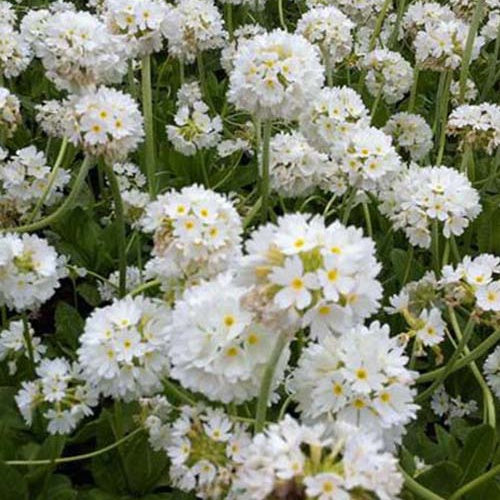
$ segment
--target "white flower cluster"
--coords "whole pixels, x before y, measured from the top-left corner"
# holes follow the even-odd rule
[[[59,280],[66,275],[63,259],[58,256],[54,248],[48,244],[46,240],[33,235],[2,234],[0,238],[0,303],[18,311],[36,308],[49,299],[59,286]]]
[[[270,142],[270,187],[284,197],[296,197],[308,195],[328,174],[329,169],[328,156],[314,149],[300,132],[295,131],[290,133],[280,133],[273,136]]]
[[[500,312],[500,257],[489,254],[481,254],[473,258],[469,256],[464,257],[463,261],[455,267],[451,266],[445,266],[442,271],[442,277],[440,285],[449,288],[454,295],[466,301],[467,297],[472,295],[472,301],[483,311],[491,311],[496,313]]]
[[[319,46],[324,63],[329,67],[341,62],[351,53],[353,40],[351,33],[354,27],[354,23],[338,9],[333,6],[326,6],[312,9],[303,14],[297,24],[296,33],[303,36],[310,42]]]
[[[174,117],[174,121],[175,125],[167,125],[166,130],[168,138],[172,143],[175,149],[184,155],[191,156],[195,154],[200,150],[215,147],[220,140],[220,135],[223,127],[221,118],[217,114],[213,119],[208,115],[209,108],[202,99],[200,87],[197,82],[181,85],[177,95],[177,111]]]
[[[113,169],[116,175],[119,186],[123,204],[124,214],[128,221],[134,229],[139,228],[141,219],[151,199],[146,190],[146,176],[142,173],[137,165],[127,162],[125,163],[117,163],[113,165]]]
[[[320,91],[324,78],[324,69],[320,62],[319,50],[300,35],[290,34],[281,30],[276,30],[257,36],[238,46],[229,80],[228,100],[240,108],[264,119],[276,118],[295,119],[310,100]]]
[[[88,12],[61,11],[47,16],[42,23],[38,25],[39,31],[32,43],[36,57],[40,58],[46,70],[46,76],[53,81],[58,88],[74,92],[78,92],[88,89],[92,89],[101,84],[120,82],[127,68],[127,57],[124,51],[124,45],[120,38],[110,33],[103,22]]]
[[[481,210],[478,193],[465,176],[454,169],[442,166],[434,166],[422,167],[412,164],[396,178],[388,189],[383,191],[381,195],[383,202],[380,208],[392,221],[395,229],[403,229],[411,244],[429,249],[431,241],[431,227],[433,223],[443,223],[443,235],[448,239],[451,235],[460,236],[471,221],[475,219]]]
[[[0,161],[0,189],[1,197],[0,206],[8,205],[18,216],[24,216],[38,203],[42,196],[49,187],[51,169],[47,164],[47,160],[43,152],[39,151],[32,145],[17,151],[15,155],[4,162]],[[62,196],[64,188],[70,179],[69,173],[64,169],[60,169],[53,178],[44,200],[43,206],[50,206],[57,202]]]
[[[78,358],[83,370],[84,378],[102,395],[130,401],[149,394],[161,388],[161,380],[168,372],[168,362],[167,357],[168,341],[166,329],[171,317],[169,309],[162,302],[140,297],[133,298],[128,296],[105,307],[94,310],[85,323],[85,329],[79,340]]]
[[[212,0],[178,0],[174,6],[170,8],[162,24],[162,33],[168,41],[169,52],[175,57],[187,63],[192,63],[201,52],[220,48],[224,45],[227,35],[224,29],[224,21],[219,11]]]
[[[27,424],[31,426],[35,410],[41,410],[43,416],[48,422],[47,430],[51,434],[68,434],[75,429],[78,423],[85,417],[93,414],[92,408],[98,404],[98,394],[83,378],[80,368],[76,363],[72,364],[64,358],[57,358],[53,359],[43,359],[36,368],[37,379],[23,382],[21,388],[15,397],[17,405]]]
[[[462,146],[467,145],[476,149],[483,149],[490,155],[494,153],[500,145],[500,106],[492,103],[482,103],[478,105],[462,105],[453,110],[448,119],[447,130],[449,134],[460,136]]]
[[[304,109],[300,117],[300,130],[314,147],[325,153],[338,153],[344,150],[354,130],[368,127],[370,123],[368,110],[364,104],[360,95],[349,87],[335,87],[331,88],[324,88],[316,92],[309,104]]]
[[[210,399],[216,401],[241,403],[258,395],[264,371],[277,338],[276,333],[256,323],[253,314],[243,309],[241,301],[246,291],[245,288],[236,286],[229,275],[219,275],[216,279],[188,289],[176,303],[169,332],[170,342],[169,356],[172,367],[170,376],[179,380],[182,386],[196,392],[200,392]],[[284,349],[275,374],[275,386],[281,381],[288,357],[288,350]]]
[[[466,80],[466,84],[464,96],[464,102],[468,103],[475,100],[478,95],[478,90],[476,85],[474,81],[469,78]],[[461,103],[459,102],[460,92],[460,86],[459,81],[453,81],[450,86],[450,90],[451,102],[453,106],[457,106]]]
[[[363,25],[373,20],[381,10],[385,0],[307,0],[306,3],[309,8],[312,8],[323,5],[334,5],[347,15],[359,25]]]
[[[307,347],[303,352],[290,382],[290,389],[302,415],[307,421],[320,422],[332,415],[339,421],[347,423],[375,433],[382,437],[385,430],[402,432],[404,426],[414,419],[418,408],[413,402],[416,391],[411,388],[416,374],[408,370],[405,365],[409,361],[397,338],[391,337],[389,327],[373,321],[369,327],[357,326],[338,337],[329,336]]]
[[[422,116],[405,112],[401,112],[392,115],[387,122],[383,129],[384,132],[392,137],[396,146],[400,149],[408,153],[411,160],[418,161],[427,155],[431,150],[433,146],[433,134],[430,127]]]
[[[147,268],[151,274],[156,275],[163,281],[208,278],[228,269],[241,254],[240,246],[242,229],[241,220],[231,201],[227,197],[196,185],[183,188],[180,192],[170,191],[160,196],[148,206],[143,221],[143,227],[146,232],[154,232],[153,259],[148,263]]]
[[[234,58],[237,53],[237,50],[240,45],[252,40],[255,36],[265,34],[266,32],[265,28],[258,24],[244,24],[233,31],[233,39],[228,41],[221,51],[221,57],[220,59],[221,65],[228,74],[230,74],[234,66]]]
[[[402,29],[400,35],[406,35],[414,38],[417,34],[419,30],[424,30],[436,24],[451,22],[457,18],[449,6],[435,2],[431,2],[424,0],[419,0],[410,4],[403,17]]]
[[[445,417],[445,424],[450,425],[453,418],[462,418],[478,410],[477,402],[473,400],[466,402],[463,401],[460,395],[456,397],[451,397],[446,391],[444,386],[440,386],[433,394],[431,402],[431,407],[435,414],[441,417]]]
[[[9,16],[5,19],[0,19],[0,76],[4,76],[8,78],[16,77],[27,68],[32,58],[31,51],[23,36],[19,33],[9,21]]]
[[[10,375],[14,375],[17,371],[17,364],[21,358],[30,359],[29,349],[32,348],[33,362],[38,363],[46,351],[46,347],[41,342],[40,338],[34,335],[34,331],[32,327],[28,322],[25,328],[23,320],[11,321],[7,328],[0,332],[0,361],[7,360]],[[26,335],[29,340],[31,347],[28,346]]]
[[[20,105],[19,99],[6,88],[0,86],[0,134],[3,133],[8,138],[12,137],[18,126],[21,122]]]
[[[361,67],[367,71],[366,76],[366,85],[369,92],[375,97],[379,95],[388,103],[391,104],[398,102],[409,92],[413,82],[413,70],[409,62],[404,59],[399,53],[385,49],[377,49],[366,54],[361,63]]]
[[[131,2],[128,0],[105,0],[103,7],[103,11],[102,16],[110,32],[124,36],[133,55],[139,55],[143,56],[161,50],[163,42],[161,30],[162,25],[169,13],[169,8],[166,4],[159,0],[135,0]]]
[[[373,436],[366,433],[359,434],[347,428],[334,439],[325,439],[322,426],[309,427],[300,424],[288,415],[280,422],[269,426],[264,433],[255,435],[250,445],[242,450],[240,461],[229,499],[250,500],[269,498],[282,498],[284,492],[287,498],[301,498],[327,500],[348,500],[358,495],[369,498],[373,494],[381,500],[391,500],[397,498],[403,482],[396,466],[397,460],[389,453],[382,451],[382,443]]]
[[[500,7],[494,10],[489,13],[487,21],[484,25],[481,30],[481,34],[485,39],[488,42],[495,40],[497,38],[500,25]]]
[[[243,257],[239,271],[239,280],[251,288],[245,301],[250,308],[257,311],[265,323],[270,322],[287,328],[285,318],[296,328],[309,328],[313,337],[327,336],[329,332],[338,333],[346,330],[369,316],[377,310],[382,293],[382,288],[376,277],[381,267],[376,260],[374,242],[369,238],[363,237],[361,230],[352,226],[346,227],[337,221],[327,226],[323,217],[298,214],[286,214],[278,219],[276,224],[269,223],[255,230],[245,244],[247,255]]]
[[[103,301],[111,301],[116,298],[118,298],[119,284],[119,271],[113,271],[108,277],[106,281],[99,281],[97,286],[100,296]],[[140,269],[135,266],[127,266],[126,273],[126,289],[127,293],[133,290],[142,283],[142,273]]]
[[[486,374],[486,378],[489,384],[497,398],[500,398],[500,346],[497,346],[496,348],[487,358],[484,365],[484,371]]]
[[[221,409],[213,409],[199,405],[198,407],[183,406],[180,411],[180,415],[170,424],[163,424],[160,417],[153,415],[146,421],[150,435],[150,442],[154,449],[166,451],[171,463],[169,473],[174,486],[186,492],[195,492],[198,498],[207,499],[214,499],[224,498],[230,487],[234,475],[235,461],[239,459],[243,451],[249,444],[251,439],[245,427],[240,424],[233,423]]]

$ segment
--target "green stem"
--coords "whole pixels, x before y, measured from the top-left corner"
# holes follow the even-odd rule
[[[260,211],[262,203],[262,199],[260,196],[250,209],[245,217],[243,221],[243,228],[247,228],[250,224],[259,211]]]
[[[342,224],[347,225],[350,215],[351,212],[353,207],[357,192],[356,188],[352,188],[351,192],[349,195],[344,208],[343,213],[342,220]]]
[[[440,270],[439,244],[439,223],[437,219],[434,219],[432,223],[432,257],[434,270],[436,274],[439,274]]]
[[[382,85],[377,93],[375,97],[375,99],[372,105],[370,116],[370,120],[373,124],[373,120],[375,115],[383,93],[383,85]]]
[[[418,85],[420,73],[418,66],[415,66],[414,71],[413,79],[413,83],[411,88],[407,111],[408,113],[412,113],[415,107]]]
[[[285,19],[283,8],[283,0],[278,0],[278,8],[280,24],[284,31],[288,31],[288,28],[286,24]]]
[[[226,2],[224,6],[226,17],[226,23],[229,35],[229,39],[233,41],[233,18],[232,5],[230,2]]]
[[[481,94],[480,100],[481,102],[485,100],[490,89],[495,83],[495,74],[497,63],[499,59],[500,51],[500,22],[499,24],[493,53],[491,56],[489,64],[488,77],[487,75],[486,83]]]
[[[494,467],[487,472],[481,475],[463,486],[455,492],[449,497],[449,500],[457,500],[473,490],[490,479],[494,478],[496,475],[500,474],[500,464]]]
[[[114,203],[115,216],[117,225],[117,240],[119,264],[119,296],[123,298],[126,294],[126,273],[127,269],[126,250],[126,231],[123,204],[121,196],[120,189],[117,178],[111,165],[104,163],[104,167],[112,195]]]
[[[140,285],[130,292],[130,296],[135,296],[140,294],[147,290],[161,285],[161,281],[159,280],[153,280],[148,282],[147,282]]]
[[[396,42],[398,38],[399,30],[404,14],[406,5],[406,0],[399,0],[398,4],[398,8],[396,20],[395,24],[388,43],[388,48],[392,48]]]
[[[452,71],[447,71],[445,77],[441,107],[440,126],[439,147],[436,161],[436,165],[440,165],[442,161],[445,147],[446,137],[446,125],[447,121],[449,100],[450,92],[450,87],[452,79]]]
[[[64,158],[68,143],[68,139],[64,137],[61,143],[57,158],[54,166],[49,176],[47,185],[42,195],[37,202],[32,212],[28,218],[27,223],[33,222],[38,214],[41,208],[45,202],[50,192],[55,181],[60,167]]]
[[[34,352],[33,348],[32,341],[29,330],[29,324],[26,312],[22,312],[23,330],[23,337],[26,344],[28,353],[28,357],[30,362],[31,371],[35,374],[35,367]]]
[[[106,453],[119,446],[143,430],[142,428],[137,428],[119,440],[107,446],[89,453],[67,457],[63,457],[54,459],[28,460],[13,460],[4,462],[8,465],[15,466],[48,465],[66,463],[89,459]]]
[[[367,201],[363,201],[362,206],[366,224],[367,228],[367,232],[370,237],[373,237],[373,232],[370,211]]]
[[[145,169],[148,181],[149,193],[151,197],[155,197],[157,190],[156,165],[155,150],[153,112],[151,78],[151,55],[146,55],[141,62],[142,105],[143,109],[145,126]]]
[[[261,217],[262,223],[266,223],[267,219],[269,207],[269,178],[270,156],[271,121],[267,119],[263,124],[262,160],[261,187],[260,186],[262,204],[261,209]]]
[[[255,420],[255,432],[262,432],[266,418],[267,408],[270,396],[275,370],[280,357],[289,340],[289,332],[285,329],[279,334],[264,373],[260,389],[257,405]]]
[[[392,0],[385,0],[381,10],[377,18],[374,30],[371,37],[369,44],[369,49],[368,47],[369,53],[375,49],[377,40],[380,33],[382,29],[385,18],[390,6],[392,5]]]
[[[407,282],[409,278],[413,261],[414,255],[414,247],[410,246],[409,254],[404,276],[403,279],[402,286],[404,286]]]
[[[450,240],[448,239],[446,239],[444,249],[442,260],[442,267],[443,267],[448,264],[450,251]]]
[[[42,219],[29,224],[24,225],[3,230],[5,232],[31,232],[39,230],[55,222],[70,209],[78,196],[85,182],[86,177],[92,165],[92,161],[90,157],[86,156],[82,164],[69,194],[61,205],[53,212]]]
[[[404,478],[405,487],[413,493],[419,498],[423,500],[444,500],[444,498],[434,493],[419,483],[414,479],[400,466],[398,466],[399,469]]]
[[[196,400],[195,400],[189,396],[182,390],[169,380],[165,378],[162,382],[165,392],[169,395],[180,400],[185,404],[192,405],[192,406],[196,405]]]
[[[460,70],[459,83],[459,98],[458,100],[459,104],[463,104],[465,97],[467,79],[473,47],[476,36],[482,16],[485,0],[476,0],[476,4],[466,41],[464,53],[462,57],[462,62]]]

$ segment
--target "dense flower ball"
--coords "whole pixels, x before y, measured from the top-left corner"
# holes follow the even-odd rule
[[[199,150],[216,146],[220,139],[220,135],[223,127],[221,118],[218,115],[213,118],[208,114],[209,108],[202,100],[201,92],[198,82],[181,85],[177,95],[177,111],[174,117],[174,121],[175,125],[167,125],[166,130],[168,138],[172,143],[176,150],[187,156],[192,156]]]
[[[401,112],[393,115],[389,119],[383,129],[384,132],[392,137],[396,146],[401,150],[409,154],[411,160],[418,161],[429,153],[433,146],[433,134],[431,128],[422,116],[405,112]]]
[[[306,3],[310,9],[322,5],[333,5],[338,8],[353,20],[360,25],[363,25],[373,20],[381,10],[384,4],[384,0],[307,0]]]
[[[362,68],[367,71],[366,78],[366,85],[370,93],[374,96],[380,95],[387,103],[391,104],[400,101],[411,88],[413,80],[413,70],[411,66],[398,52],[390,51],[386,49],[377,49],[365,55],[361,63]]]
[[[305,107],[300,117],[300,130],[312,145],[321,151],[326,153],[343,151],[354,129],[368,127],[370,123],[368,110],[364,104],[360,95],[349,87],[322,88]]]
[[[67,113],[64,117],[65,136],[66,134],[74,145],[80,145],[89,154],[97,156],[103,156],[108,162],[113,163],[125,159],[127,155],[136,150],[144,136],[143,119],[136,102],[131,96],[111,88],[101,87],[97,90],[71,99],[62,104]]]
[[[234,66],[234,58],[237,52],[239,46],[253,39],[255,36],[265,34],[266,32],[265,28],[259,24],[244,24],[233,31],[233,39],[227,42],[221,52],[221,65],[228,74],[231,72]]]
[[[230,83],[227,99],[239,108],[264,119],[274,118],[295,119],[309,101],[320,91],[324,78],[324,70],[319,59],[319,51],[300,35],[290,34],[279,29],[272,32],[257,36],[245,43],[239,45],[234,60],[234,67],[230,75]]]
[[[195,407],[187,406],[180,407],[180,414],[172,423],[165,423],[164,419],[168,416],[168,410],[156,399],[153,403],[154,412],[146,420],[150,443],[155,450],[165,450],[170,460],[170,478],[174,486],[186,492],[194,492],[197,498],[208,499],[218,499],[226,497],[235,473],[236,462],[245,448],[249,445],[251,438],[245,427],[241,424],[233,422],[221,409],[214,409],[200,405]]]
[[[283,196],[288,197],[306,196],[328,175],[329,160],[327,155],[319,152],[311,146],[300,132],[292,132],[290,133],[279,133],[272,137],[270,144],[270,180],[271,188]]]
[[[20,105],[19,99],[6,88],[4,87],[0,87],[0,133],[3,132],[6,136],[10,138],[16,130],[18,126],[21,122]]]
[[[290,383],[290,388],[294,398],[299,404],[299,409],[304,419],[315,422],[327,422],[329,415],[333,415],[336,419],[382,435],[385,429],[401,429],[415,417],[417,406],[412,403],[416,391],[411,388],[415,375],[404,366],[409,362],[403,347],[396,337],[390,338],[389,326],[374,322],[369,327],[357,326],[338,337],[326,336],[318,343],[312,344],[303,352]]]
[[[402,34],[412,37],[415,37],[419,30],[424,30],[436,24],[445,23],[456,20],[456,16],[450,8],[449,6],[440,4],[436,2],[422,1],[420,0],[410,4],[403,17],[401,36]]]
[[[350,54],[352,47],[352,36],[351,32],[354,26],[353,22],[339,10],[333,6],[315,8],[308,11],[298,20],[296,33],[302,36],[310,42],[319,46],[321,51],[324,62],[329,66],[339,63]]]
[[[216,279],[188,289],[176,303],[172,318],[172,324],[169,330],[170,342],[169,357],[172,365],[171,376],[179,380],[182,386],[196,392],[200,392],[210,400],[241,403],[258,395],[263,375],[271,353],[278,337],[274,331],[267,329],[257,323],[251,313],[243,309],[241,302],[246,290],[235,285],[230,276],[221,274]],[[279,382],[283,374],[288,356],[285,349],[275,373],[275,381]]]
[[[325,439],[322,426],[309,427],[300,424],[288,415],[280,422],[271,424],[265,431],[254,436],[252,442],[243,448],[239,458],[240,465],[233,483],[231,499],[250,500],[269,498],[282,498],[282,492],[288,493],[287,498],[300,498],[330,500],[348,500],[352,498],[370,498],[374,495],[382,500],[396,499],[404,481],[396,469],[397,460],[389,453],[383,451],[382,443],[370,434],[357,432],[351,428],[345,428],[333,439]]]
[[[95,309],[86,322],[84,331],[80,338],[80,347],[78,351],[78,359],[85,377],[101,394],[128,401],[153,393],[161,388],[161,379],[168,373],[168,362],[167,358],[168,340],[166,327],[170,320],[170,312],[162,302],[140,297],[133,298],[129,296],[115,301],[111,305],[101,308]]]
[[[174,6],[170,9],[162,24],[162,33],[167,38],[169,52],[178,59],[189,63],[194,61],[199,53],[207,50],[220,48],[224,45],[227,35],[224,29],[224,22],[222,16],[212,0],[178,0]]]
[[[48,244],[46,240],[33,235],[2,234],[0,238],[0,303],[18,311],[36,308],[49,299],[59,286],[59,280],[66,275],[63,259],[59,258],[54,248]]]
[[[322,217],[299,214],[289,214],[279,218],[276,224],[267,224],[254,231],[246,243],[247,255],[243,257],[239,274],[240,281],[250,287],[246,302],[249,307],[258,312],[264,322],[269,322],[276,327],[287,328],[287,321],[292,323],[290,328],[309,327],[313,337],[324,336],[331,332],[341,332],[366,318],[377,310],[382,290],[376,278],[380,267],[375,258],[375,247],[372,239],[363,237],[361,230],[351,226],[347,227],[338,222],[327,225]]]
[[[31,60],[32,56],[29,46],[19,32],[11,25],[0,21],[0,74],[8,78],[16,77],[27,68]]]
[[[127,68],[124,45],[120,38],[108,32],[105,25],[96,17],[87,12],[78,12],[64,11],[51,15],[42,26],[40,34],[33,44],[35,55],[40,58],[46,70],[47,77],[53,81],[58,88],[74,92],[78,92],[84,89],[93,88],[99,84],[116,83],[120,81]]]
[[[72,432],[83,418],[93,414],[92,408],[98,404],[98,395],[95,389],[85,380],[77,363],[71,364],[66,358],[56,358],[54,359],[43,359],[36,368],[37,379],[23,382],[21,388],[15,397],[17,405],[27,424],[31,426],[35,410],[41,411],[44,418],[48,422],[47,431],[51,434],[68,434]]]
[[[486,374],[486,378],[489,384],[497,398],[500,398],[500,346],[497,347],[487,358],[484,365],[484,371]]]
[[[161,50],[163,41],[161,30],[161,26],[169,13],[169,9],[166,4],[159,0],[135,0],[131,2],[128,0],[106,0],[104,3],[103,17],[108,28],[111,32],[124,36],[127,41],[129,48],[133,54],[146,55]]]
[[[8,211],[12,212],[13,221],[3,220],[0,223],[4,225],[9,222],[14,223],[19,223],[19,218],[23,219],[40,201],[46,191],[45,197],[42,207],[49,207],[58,201],[62,196],[64,188],[68,182],[70,177],[67,171],[63,169],[58,170],[54,176],[50,177],[51,169],[47,164],[47,160],[44,153],[37,150],[33,145],[19,150],[11,157],[4,162],[0,161],[0,192],[1,196],[0,205],[4,218],[8,219]]]
[[[500,105],[489,103],[482,103],[478,105],[463,105],[453,110],[448,119],[448,133],[459,136],[461,140],[461,146],[466,145],[476,149],[484,149],[488,154],[492,154],[500,145]]]
[[[429,249],[431,241],[431,227],[433,222],[443,224],[443,234],[447,239],[451,235],[460,236],[469,224],[480,213],[479,195],[465,176],[454,169],[442,166],[419,167],[413,164],[392,182],[391,186],[380,195],[383,201],[381,209],[393,222],[395,229],[403,229],[411,244]]]
[[[150,270],[164,281],[186,280],[208,278],[228,269],[241,254],[240,245],[242,229],[241,220],[231,201],[227,197],[196,185],[183,188],[180,192],[170,191],[160,196],[148,206],[143,221],[143,227],[145,231],[154,233],[154,245],[153,254],[155,258],[149,264]]]

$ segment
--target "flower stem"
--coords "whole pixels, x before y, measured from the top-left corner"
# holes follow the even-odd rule
[[[419,498],[423,500],[444,500],[444,498],[434,493],[430,490],[425,487],[412,478],[401,466],[398,466],[399,469],[404,478],[406,488],[416,495],[418,499]]]
[[[463,486],[450,496],[448,500],[457,500],[461,498],[466,494],[469,493],[476,488],[490,479],[495,477],[496,475],[500,474],[500,463],[492,468],[487,472],[481,475]]]
[[[151,55],[146,55],[141,62],[142,105],[143,109],[145,125],[145,169],[148,181],[149,193],[151,197],[155,197],[157,190],[156,165],[155,152],[154,132],[153,113],[152,98],[151,75]]]
[[[255,420],[255,432],[257,433],[262,431],[265,423],[268,403],[269,401],[275,369],[281,355],[289,340],[289,333],[287,330],[283,330],[279,335],[266,367],[263,377],[257,404]]]
[[[410,93],[410,97],[409,98],[407,111],[408,113],[412,113],[414,109],[415,105],[417,92],[420,73],[420,70],[417,65],[414,69],[413,81]]]
[[[53,212],[44,218],[29,224],[24,225],[3,230],[5,232],[31,232],[39,230],[55,222],[70,209],[78,196],[79,195],[85,181],[87,175],[92,165],[92,161],[90,157],[86,156],[82,164],[69,194],[61,205]]]
[[[285,19],[283,8],[283,0],[278,0],[278,8],[280,24],[284,31],[288,31],[288,28],[286,24]]]
[[[266,223],[267,219],[269,207],[269,175],[270,153],[271,123],[270,119],[263,123],[262,159],[261,184],[260,188],[262,204],[261,207],[261,215],[262,223]]]
[[[123,298],[126,294],[126,272],[127,268],[126,253],[126,232],[122,198],[118,182],[112,166],[105,163],[104,164],[105,173],[108,180],[114,203],[114,207],[117,226],[117,237],[119,266],[119,296]]]
[[[367,228],[367,232],[370,237],[373,237],[373,232],[371,219],[369,206],[367,202],[363,200],[362,206],[366,224]]]
[[[31,371],[35,374],[35,366],[34,353],[32,341],[29,330],[29,324],[26,312],[22,312],[23,332],[23,337],[26,344]]]
[[[439,128],[440,132],[439,139],[439,145],[436,163],[437,167],[441,164],[443,157],[446,139],[446,125],[448,113],[448,108],[450,92],[450,88],[452,79],[452,71],[447,71],[445,75],[444,83],[440,106],[441,106],[440,111],[441,111],[439,121],[440,123]]]
[[[147,282],[140,285],[130,292],[130,296],[134,296],[138,295],[147,290],[158,286],[161,284],[160,280],[152,280]]]

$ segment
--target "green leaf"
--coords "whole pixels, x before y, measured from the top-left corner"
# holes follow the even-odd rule
[[[56,474],[51,476],[48,482],[47,489],[46,493],[40,495],[39,500],[44,500],[48,499],[53,500],[75,500],[77,497],[77,491],[73,489],[70,479],[66,476],[60,474]]]
[[[455,463],[447,461],[438,463],[428,470],[425,471],[417,476],[417,481],[434,492],[445,497],[447,497],[455,491],[462,475],[462,469]]]
[[[0,461],[0,498],[3,500],[29,500],[29,495],[27,483],[21,474],[14,468]]]
[[[76,309],[72,306],[65,302],[58,302],[55,312],[55,330],[56,338],[62,343],[73,349],[78,348],[78,339],[84,328],[84,321]]]
[[[98,290],[95,286],[85,282],[80,284],[76,287],[78,292],[90,306],[96,307],[99,306],[102,300]]]
[[[463,474],[461,478],[460,484],[464,484],[472,480],[481,474],[486,468],[491,461],[496,444],[496,437],[494,429],[487,424],[483,424],[473,429],[468,435],[459,458],[459,463],[463,470]]]
[[[460,449],[456,440],[450,433],[446,432],[444,428],[436,424],[435,426],[435,430],[438,443],[443,452],[443,456],[448,460],[455,461],[459,453]]]

